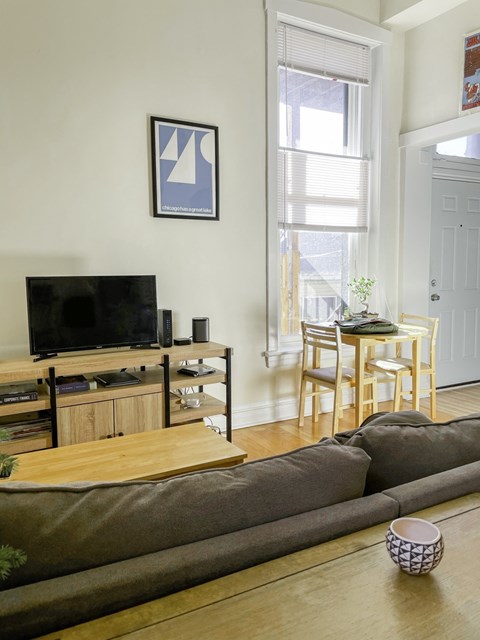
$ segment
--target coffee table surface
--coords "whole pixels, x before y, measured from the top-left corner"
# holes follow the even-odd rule
[[[434,638],[477,640],[480,636],[480,601],[478,597],[478,577],[480,573],[480,494],[472,494],[414,514],[437,524],[445,538],[445,554],[440,564],[432,573],[422,576],[411,576],[402,572],[391,560],[385,547],[385,536],[389,522],[224,577],[172,595],[46,636],[42,640],[82,640],[94,637],[98,640],[122,637],[126,640],[149,640],[157,638],[180,638],[184,640],[223,640],[227,638],[247,638],[251,640],[302,640],[309,638],[352,640],[430,640]]]
[[[11,481],[25,481],[52,484],[79,481],[116,481],[160,479],[196,470],[234,465],[242,462],[248,454],[202,423],[191,424],[73,445],[32,452],[19,455],[19,469],[10,477]]]

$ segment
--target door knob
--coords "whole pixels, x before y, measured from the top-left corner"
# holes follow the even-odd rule
[[[437,294],[432,294],[431,297],[431,301],[438,301],[440,298],[441,297]]]

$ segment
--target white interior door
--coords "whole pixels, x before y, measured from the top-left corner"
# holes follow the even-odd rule
[[[437,387],[480,380],[479,316],[480,294],[480,183],[434,178],[432,190],[431,255],[429,315],[440,318],[437,348]]]

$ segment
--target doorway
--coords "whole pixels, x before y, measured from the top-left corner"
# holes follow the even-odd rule
[[[472,287],[474,257],[480,250],[474,243],[473,237],[478,233],[478,224],[470,224],[473,219],[480,219],[480,213],[464,213],[468,220],[460,223],[466,239],[464,244],[469,252],[468,262],[465,254],[464,273],[465,279],[468,265],[468,286],[463,286],[465,290],[472,289],[472,296],[477,298],[468,308],[468,302],[460,313],[453,307],[459,307],[456,300],[448,311],[448,299],[445,285],[433,287],[431,283],[432,279],[442,280],[432,274],[440,268],[433,263],[443,258],[435,258],[435,249],[442,255],[439,241],[430,238],[436,233],[432,218],[433,205],[434,189],[438,176],[433,167],[433,148],[437,143],[475,134],[480,131],[480,111],[463,118],[459,117],[400,135],[401,161],[401,201],[398,303],[399,309],[413,310],[420,315],[440,316],[439,331],[448,335],[440,335],[437,351],[438,387],[467,383],[480,379],[479,353],[480,329],[478,285]],[[436,306],[429,297],[436,293],[441,296],[437,303],[445,304],[445,309]],[[461,365],[456,362],[450,367],[450,352],[458,354]],[[452,346],[464,330],[468,336],[460,345]],[[448,168],[441,177],[445,180],[458,178],[458,175],[450,176]],[[473,198],[480,197],[480,184],[476,184],[477,191]],[[446,313],[455,318],[449,326]],[[453,231],[443,231],[443,235],[453,235]],[[445,225],[452,229],[456,226],[450,222]],[[476,270],[480,280],[480,264]],[[448,196],[453,193],[445,191],[443,195]],[[467,363],[477,361],[470,367]],[[450,249],[456,245],[450,242]],[[432,244],[434,249],[432,258],[431,253]],[[462,251],[457,245],[456,251]]]
[[[465,178],[459,173],[454,179],[435,177],[435,166],[432,184],[432,203],[430,253],[430,290],[429,315],[440,318],[437,348],[437,386],[441,387],[477,381],[480,376],[479,322],[480,306],[480,183],[473,180],[472,175]]]

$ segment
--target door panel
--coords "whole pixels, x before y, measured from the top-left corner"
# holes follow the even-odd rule
[[[440,318],[437,353],[437,386],[446,386],[480,379],[480,351],[478,341],[480,297],[480,183],[454,180],[433,179],[432,201],[431,256],[431,283],[436,280],[436,285],[431,284],[430,294],[438,294],[439,300],[429,302],[429,315]]]
[[[57,410],[57,423],[58,445],[62,446],[102,439],[108,436],[113,437],[114,433],[113,412],[113,401],[105,401],[66,407],[62,407]]]
[[[134,396],[115,400],[115,431],[116,435],[122,434],[125,435],[162,428],[163,426],[163,407],[162,403],[163,393],[154,393],[138,396]]]

